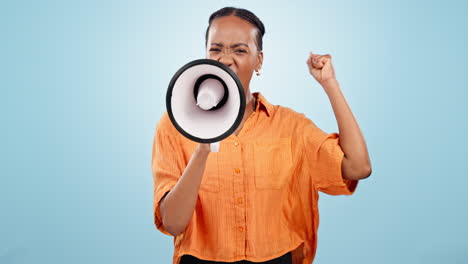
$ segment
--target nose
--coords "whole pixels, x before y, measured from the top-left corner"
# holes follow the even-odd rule
[[[229,67],[233,64],[233,61],[231,56],[227,54],[221,54],[221,55],[218,59],[218,61]]]

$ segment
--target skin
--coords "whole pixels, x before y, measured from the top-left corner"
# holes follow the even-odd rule
[[[359,180],[364,179],[370,176],[372,172],[370,160],[366,144],[363,135],[355,118],[351,110],[344,97],[335,75],[335,71],[332,62],[332,58],[330,54],[322,55],[314,54],[311,52],[306,62],[310,73],[314,78],[322,87],[329,98],[338,124],[340,138],[339,143],[344,153],[344,157],[342,163],[342,174],[344,179]]]
[[[250,91],[250,81],[254,71],[260,71],[263,61],[263,52],[257,49],[256,38],[257,28],[250,23],[236,16],[226,16],[214,20],[211,25],[208,35],[206,50],[206,58],[218,61],[224,64],[234,71],[240,80],[244,88],[244,92],[246,96],[247,107],[240,125],[234,133],[237,136],[248,117],[254,112],[255,106],[255,101],[253,96]]]
[[[212,22],[207,41],[206,58],[216,60],[228,66],[239,78],[243,84],[247,105],[241,124],[233,134],[238,135],[246,120],[254,111],[256,102],[253,96],[250,92],[249,86],[252,75],[255,70],[260,70],[263,60],[263,53],[257,50],[255,39],[256,28],[248,22],[236,17],[230,16],[216,19]],[[175,186],[166,195],[161,201],[160,206],[160,211],[163,224],[167,231],[173,235],[176,236],[185,230],[191,219],[196,205],[199,190],[207,159],[210,152],[210,144],[199,143],[197,146],[189,162],[182,175]]]
[[[263,52],[258,50],[255,42],[255,38],[257,30],[254,25],[242,19],[235,16],[227,16],[216,19],[212,23],[208,37],[206,51],[206,57],[220,62],[231,68],[238,76],[243,84],[248,104],[242,122],[234,134],[237,135],[242,128],[246,120],[255,109],[255,103],[249,87],[253,72],[260,70],[263,62]],[[322,87],[328,96],[333,108],[339,129],[340,139],[340,144],[344,153],[344,158],[342,164],[342,172],[343,178],[357,180],[364,179],[370,176],[371,172],[371,166],[366,144],[364,138],[357,122],[340,89],[331,60],[331,54],[321,55],[310,53],[307,63],[310,73],[314,78]],[[204,144],[203,148],[209,152],[209,144]]]
[[[208,36],[206,51],[206,58],[216,60],[224,64],[234,71],[242,82],[246,96],[247,107],[240,126],[234,133],[238,135],[247,119],[254,111],[256,102],[248,87],[254,71],[260,71],[263,61],[263,52],[258,50],[255,41],[256,28],[251,23],[234,16],[220,17],[213,21]],[[322,87],[330,99],[338,124],[340,135],[340,145],[345,154],[342,164],[343,178],[357,180],[367,178],[371,173],[371,165],[364,138],[354,117],[342,93],[335,75],[330,55],[321,55],[310,53],[307,63],[310,73]],[[176,236],[185,230],[192,217],[195,207],[202,178],[210,150],[210,144],[204,144],[200,143],[196,148],[186,168],[174,188],[161,200],[160,207],[163,224],[168,232]],[[245,45],[237,45],[241,42]]]

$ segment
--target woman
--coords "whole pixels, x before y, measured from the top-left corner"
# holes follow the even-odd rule
[[[205,38],[206,42],[206,57],[221,62],[233,70],[241,81],[245,90],[247,106],[242,122],[233,134],[221,142],[220,151],[211,153],[209,144],[197,144],[180,135],[172,125],[166,112],[158,123],[154,140],[152,166],[155,186],[154,205],[155,224],[162,233],[174,236],[174,252],[173,263],[311,263],[315,255],[318,223],[318,190],[333,195],[353,193],[359,180],[366,178],[371,174],[371,167],[365,142],[357,123],[341,92],[335,76],[330,55],[310,54],[307,60],[310,73],[321,85],[329,97],[337,120],[340,133],[325,133],[303,114],[296,112],[289,108],[270,104],[261,93],[250,93],[250,82],[253,72],[259,75],[263,63],[262,40],[265,30],[263,23],[252,13],[244,9],[227,7],[217,11],[210,16]]]

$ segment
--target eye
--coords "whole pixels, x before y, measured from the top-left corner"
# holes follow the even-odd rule
[[[211,48],[209,51],[219,52],[220,50],[216,48]]]
[[[238,53],[246,53],[246,50],[240,49],[239,49],[234,52]]]

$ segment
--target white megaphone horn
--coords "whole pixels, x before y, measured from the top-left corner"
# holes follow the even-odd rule
[[[210,143],[210,148],[212,152],[219,152],[219,142],[231,135],[241,123],[245,110],[246,105],[244,89],[238,77],[229,67],[215,60],[204,59],[200,59],[189,62],[177,71],[171,80],[169,84],[166,96],[166,106],[169,117],[174,126],[182,135],[191,140],[201,143]]]

